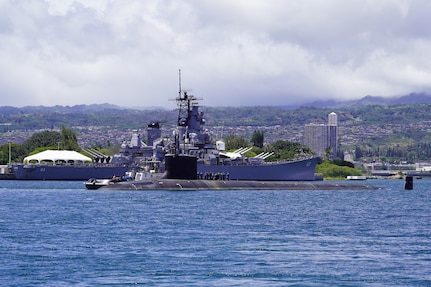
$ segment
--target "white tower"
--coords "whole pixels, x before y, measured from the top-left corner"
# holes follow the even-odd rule
[[[330,158],[332,159],[336,158],[337,154],[337,115],[335,112],[331,112],[328,116],[328,147],[329,147],[331,151]]]
[[[337,117],[338,117],[336,113],[335,112],[331,112],[328,116],[328,126],[337,126]]]

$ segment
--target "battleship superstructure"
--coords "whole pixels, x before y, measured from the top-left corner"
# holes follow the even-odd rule
[[[223,141],[211,141],[208,132],[201,127],[205,124],[204,113],[199,111],[198,99],[185,91],[181,91],[181,83],[180,88],[179,95],[176,99],[178,110],[177,128],[175,134],[175,149],[177,154],[183,154],[192,155],[197,157],[197,177],[203,179],[222,176],[226,179],[233,180],[283,181],[305,181],[314,180],[314,170],[320,158],[311,156],[296,160],[273,162],[267,162],[264,160],[272,154],[270,153],[262,153],[253,157],[246,157],[244,154],[252,148],[242,148],[232,152],[227,152]]]

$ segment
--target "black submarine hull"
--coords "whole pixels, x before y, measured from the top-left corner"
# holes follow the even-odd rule
[[[182,191],[215,190],[376,190],[381,188],[375,186],[345,183],[313,182],[272,181],[248,181],[232,180],[228,181],[218,180],[201,180],[195,179],[191,180],[183,179],[168,179],[161,178],[157,179],[151,179],[145,180],[120,182],[100,187],[103,190],[159,190]]]

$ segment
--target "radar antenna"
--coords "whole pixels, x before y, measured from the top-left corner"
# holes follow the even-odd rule
[[[196,105],[199,99],[192,95],[188,95],[188,93],[186,90],[182,91],[181,84],[181,69],[179,69],[179,96],[175,99],[177,103],[178,109],[178,118],[177,125],[180,126],[189,126],[190,124],[191,115],[192,107]]]
[[[181,69],[179,69],[179,96],[181,99]]]

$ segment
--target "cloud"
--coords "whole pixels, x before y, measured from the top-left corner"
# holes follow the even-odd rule
[[[0,66],[4,74],[0,79],[0,91],[3,105],[69,105],[107,102],[124,106],[174,106],[167,100],[176,97],[178,90],[178,69],[182,68],[183,88],[192,89],[195,95],[204,98],[204,105],[286,105],[308,100],[335,98],[349,99],[372,95],[392,96],[418,92],[431,92],[431,31],[425,24],[431,11],[431,2],[424,0],[343,1],[339,0],[271,1],[244,0],[232,1],[194,0],[190,1],[170,0],[155,1],[121,0],[101,1],[1,0],[0,7]]]

